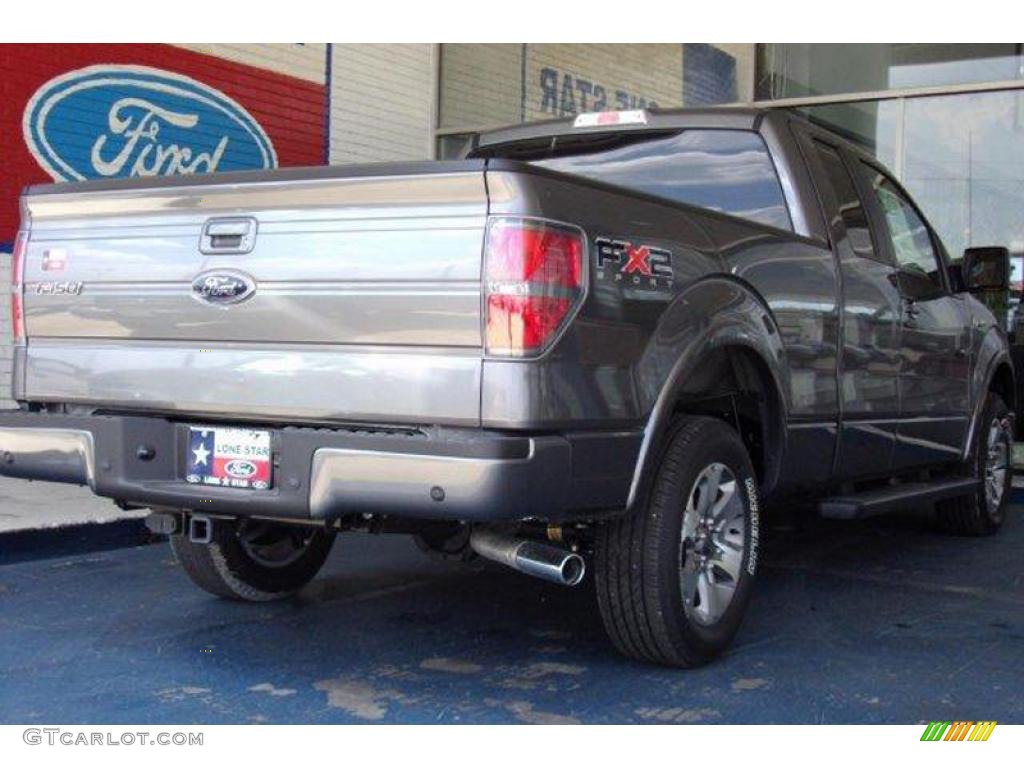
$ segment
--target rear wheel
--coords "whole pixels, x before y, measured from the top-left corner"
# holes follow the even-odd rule
[[[735,636],[745,612],[756,576],[759,544],[759,511],[754,470],[738,434],[726,424],[710,417],[682,417],[673,425],[646,506],[626,517],[604,524],[598,534],[595,551],[596,585],[600,609],[608,635],[619,650],[629,657],[666,665],[687,667],[703,664],[722,652]]]
[[[252,520],[237,523],[217,521],[213,526],[212,541],[208,544],[193,543],[184,534],[170,537],[171,548],[186,573],[197,586],[212,594],[227,598],[259,602],[285,598],[295,593],[315,577],[329,553],[336,534],[325,529]]]
[[[995,534],[1003,523],[1012,482],[1012,424],[1008,408],[998,395],[989,392],[974,438],[971,455],[964,467],[964,473],[979,480],[977,491],[969,495],[940,502],[936,506],[936,521],[943,531],[958,535],[981,536]]]

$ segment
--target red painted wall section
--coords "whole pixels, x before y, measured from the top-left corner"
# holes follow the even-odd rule
[[[53,182],[53,178],[29,149],[23,136],[23,119],[27,105],[40,88],[52,79],[88,67],[111,65],[153,68],[196,81],[201,87],[228,97],[243,108],[272,143],[278,166],[322,165],[326,119],[324,85],[166,45],[152,44],[8,44],[0,46],[0,151],[0,243],[6,251],[18,230],[18,198],[25,185]],[[107,115],[94,111],[77,115],[72,104],[97,103],[105,111],[106,102],[81,100],[65,103],[60,117],[63,141],[80,141],[86,149],[104,129]],[[163,136],[170,136],[171,126],[162,125]],[[130,175],[130,163],[120,175]]]

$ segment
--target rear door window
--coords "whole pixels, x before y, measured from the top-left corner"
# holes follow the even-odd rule
[[[819,160],[825,177],[835,196],[839,215],[845,227],[850,245],[858,256],[875,260],[884,261],[875,249],[865,208],[857,191],[853,177],[836,149],[815,139],[812,144]]]
[[[869,182],[885,220],[889,244],[897,267],[905,272],[927,280],[937,289],[943,289],[942,264],[928,227],[912,204],[886,175],[862,162],[861,167]]]

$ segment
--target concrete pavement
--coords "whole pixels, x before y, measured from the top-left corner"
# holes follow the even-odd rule
[[[111,500],[95,497],[88,488],[74,485],[28,481],[14,478],[0,477],[0,534],[12,531],[39,528],[51,528],[84,523],[102,523],[145,516],[145,512],[126,512],[116,507]]]

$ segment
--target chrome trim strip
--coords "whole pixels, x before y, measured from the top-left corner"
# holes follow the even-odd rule
[[[86,485],[95,490],[95,450],[92,433],[82,430],[35,428],[0,428],[0,474],[9,476]]]
[[[517,466],[522,467],[535,460],[536,442],[531,439],[528,456],[516,459],[490,459],[327,448],[318,449],[313,456],[309,501],[311,518],[329,517],[347,509],[369,512],[436,515],[456,518],[481,512],[481,505],[504,494],[508,470]]]
[[[294,420],[479,426],[482,369],[479,348],[444,347],[304,345],[233,342],[162,342],[110,339],[35,339],[27,363],[25,387],[28,399],[39,402],[80,403],[96,407],[112,405],[120,409],[184,413],[193,417],[219,415],[225,418],[242,414],[288,423]]]
[[[205,179],[198,176],[157,177],[145,179],[114,179],[78,182],[73,185],[41,185],[30,189],[25,196],[33,221],[33,228],[48,229],[55,220],[110,216],[118,217],[168,214],[205,219],[222,211],[227,215],[243,210],[261,219],[263,210],[330,210],[331,218],[388,219],[398,211],[407,212],[403,218],[416,215],[416,209],[443,210],[478,216],[487,210],[482,161],[454,164],[468,166],[465,170],[397,175],[370,175],[344,175],[350,168],[275,169],[271,171],[209,174]],[[447,163],[423,163],[434,168]],[[350,209],[339,213],[340,206]]]

